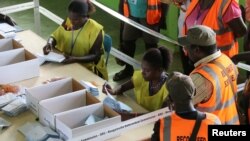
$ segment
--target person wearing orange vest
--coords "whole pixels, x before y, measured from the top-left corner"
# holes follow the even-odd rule
[[[237,38],[244,36],[246,33],[246,26],[243,21],[242,18],[241,14],[241,10],[237,1],[233,0],[192,0],[187,10],[184,25],[183,34],[186,35],[188,30],[188,29],[195,25],[205,25],[211,28],[215,31],[216,35],[217,46],[221,51],[222,53],[226,54],[230,58],[235,55],[238,54],[239,48],[238,43],[236,39]],[[193,65],[190,65],[189,68],[184,68],[184,70],[185,74],[189,74],[193,69]],[[188,57],[186,57],[187,59],[186,60],[188,61]]]
[[[169,5],[163,4],[158,0],[120,0],[120,4],[121,5],[121,1],[123,2],[123,7],[120,7],[119,12],[123,14],[123,15],[140,24],[155,31],[159,32],[161,27],[162,29],[166,28],[165,20],[165,16],[168,6]],[[154,48],[159,46],[158,45],[159,39],[132,26],[126,23],[124,23],[122,31],[120,28],[121,43],[120,48],[121,51],[129,56],[134,57],[136,46],[136,41],[139,37],[143,37],[143,38],[145,45],[146,50],[150,48]],[[114,75],[113,80],[115,81],[119,81],[126,78],[131,77],[133,74],[133,68],[132,66],[127,64],[121,63],[121,61],[117,61],[117,63],[121,65],[125,65],[125,69],[122,70]]]
[[[197,90],[194,98],[193,99],[193,104],[197,105],[197,109],[201,111],[211,112],[218,116],[223,124],[239,124],[239,119],[237,111],[236,103],[237,81],[238,72],[236,67],[229,57],[221,53],[221,51],[217,49],[216,42],[216,33],[209,27],[201,25],[196,25],[189,29],[186,36],[181,37],[178,39],[180,44],[184,45],[186,50],[188,54],[189,59],[194,62],[195,69],[191,73],[190,75],[195,85]]]
[[[195,109],[192,103],[192,98],[195,93],[195,87],[190,77],[181,73],[177,72],[173,72],[169,77],[168,82],[167,80],[166,86],[169,91],[169,98],[172,102],[174,110],[170,116],[163,118],[156,122],[154,128],[154,132],[151,137],[151,141],[167,141],[190,140],[192,138],[196,140],[203,141],[208,141],[208,125],[220,125],[221,123],[219,119],[216,115],[210,113],[204,112],[200,112]],[[197,115],[201,121],[200,124],[196,125]],[[198,133],[195,135],[195,131]]]

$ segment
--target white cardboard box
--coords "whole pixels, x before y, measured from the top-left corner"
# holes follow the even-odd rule
[[[19,81],[23,80],[28,79],[39,76],[39,67],[38,59],[32,54],[23,48],[20,48],[16,49],[5,51],[0,52],[0,62],[0,82],[1,84],[5,84]]]
[[[62,138],[65,140],[71,139],[79,136],[85,134],[95,131],[102,128],[110,126],[114,124],[122,122],[121,121],[121,116],[117,113],[102,103],[98,103],[96,104],[95,104],[79,108],[56,114],[56,130],[59,134],[61,139]],[[93,115],[103,117],[107,116],[110,118],[102,120],[91,125],[84,125],[85,120],[87,119],[89,115],[91,115],[92,113]]]
[[[77,108],[93,104],[101,102],[97,99],[97,98],[88,93],[87,94],[87,90],[81,90],[79,91],[78,91],[70,93],[52,98],[40,101],[39,106],[39,120],[43,125],[48,126],[53,129],[55,130],[55,114],[63,112]]]
[[[58,96],[66,94],[72,92],[84,89],[84,87],[77,81],[71,78],[63,78],[65,79],[58,80],[50,83],[44,84],[30,88],[26,89],[27,99],[27,103],[31,111],[37,116],[38,116],[39,104],[40,101],[43,100]]]
[[[6,39],[0,39],[0,52],[5,51],[6,51],[19,48],[23,48],[23,46],[19,43],[16,41],[12,39],[8,39],[10,38]]]

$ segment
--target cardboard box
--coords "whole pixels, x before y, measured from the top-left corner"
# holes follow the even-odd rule
[[[0,39],[0,52],[5,51],[6,51],[19,48],[23,48],[23,46],[19,43],[16,41],[12,39],[8,39],[10,38],[6,39]]]
[[[56,130],[59,134],[61,139],[62,138],[65,140],[71,139],[79,136],[85,134],[95,131],[102,128],[110,126],[114,124],[119,123],[121,122],[121,118],[119,114],[114,111],[102,103],[98,103],[98,104],[91,105],[84,107],[79,108],[57,114],[56,115]],[[103,117],[107,116],[110,118],[102,120],[91,125],[84,125],[85,120],[87,119],[90,114],[94,114],[96,116]]]
[[[17,49],[5,51],[0,52],[0,62],[0,84],[4,84],[11,83],[23,80],[28,79],[39,76],[39,67],[38,59],[32,54],[23,48],[19,48]]]
[[[43,125],[48,126],[55,130],[55,114],[59,113],[73,109],[89,105],[101,102],[97,99],[97,98],[88,93],[87,94],[87,90],[82,90],[78,91],[59,96],[52,98],[44,100],[42,100],[39,104],[39,120]]]
[[[43,84],[39,86],[37,86],[30,88],[26,89],[27,99],[27,103],[29,107],[30,110],[37,116],[38,116],[39,104],[40,101],[43,100],[66,94],[68,94],[68,93],[80,90],[83,90],[84,88],[79,82],[71,78],[63,78],[65,79],[58,80],[47,84]]]

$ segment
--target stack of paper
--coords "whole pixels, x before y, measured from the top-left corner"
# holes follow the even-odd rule
[[[10,103],[6,106],[2,108],[2,110],[5,114],[10,116],[14,116],[18,115],[18,114],[23,112],[27,110],[27,106],[26,101],[24,98],[20,97],[18,97],[18,98]]]
[[[27,141],[45,141],[49,139],[51,140],[51,138],[55,139],[59,139],[59,135],[48,127],[45,127],[40,124],[36,122],[32,123],[29,122],[25,124],[18,129],[21,133],[23,133],[26,138]]]
[[[0,108],[1,108],[13,101],[18,97],[14,94],[12,93],[7,93],[7,94],[0,96]]]
[[[83,80],[81,80],[80,83],[94,96],[98,96],[99,94],[98,88],[91,83]]]
[[[120,112],[131,112],[132,110],[133,109],[124,103],[119,101],[118,101],[110,94],[109,93],[106,88],[105,89],[107,96],[104,100],[103,103],[105,104],[114,110]]]
[[[39,63],[40,65],[47,61],[60,63],[65,60],[65,56],[61,54],[57,53],[50,51],[52,52],[48,52],[50,53],[46,55],[39,53],[36,55],[38,57]]]
[[[16,32],[16,28],[6,23],[0,23],[0,34],[5,38],[14,38],[16,35],[15,30]]]
[[[85,122],[84,124],[86,125],[90,125],[102,120],[109,118],[107,117],[103,118],[98,116],[96,116],[92,114],[89,116],[88,117]]]

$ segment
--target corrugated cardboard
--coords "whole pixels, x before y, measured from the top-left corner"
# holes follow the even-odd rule
[[[61,135],[59,136],[65,140],[66,140],[74,138],[84,134],[89,134],[87,133],[92,132],[101,128],[107,127],[117,123],[121,123],[121,118],[119,114],[114,111],[102,103],[97,103],[99,104],[95,104],[75,109],[57,114],[56,115],[56,131]],[[94,123],[96,124],[88,125],[84,125],[84,123],[87,118],[87,117],[92,114],[102,117],[108,116],[110,118]]]
[[[5,51],[6,51],[19,48],[23,48],[23,46],[21,44],[14,40],[9,38],[5,39],[0,39],[0,52]]]
[[[55,129],[55,114],[59,113],[73,109],[89,105],[101,102],[96,98],[87,92],[87,90],[81,90],[79,91],[78,91],[59,96],[52,98],[40,101],[39,106],[39,121],[43,124],[52,128],[53,129]]]
[[[26,89],[27,99],[27,104],[28,104],[31,111],[37,116],[38,116],[39,111],[38,113],[39,108],[38,105],[41,100],[43,100],[66,94],[68,94],[68,93],[80,90],[83,90],[84,88],[79,82],[71,78],[65,78],[60,80],[59,80],[46,84],[41,85]]]
[[[0,84],[4,84],[11,83],[23,80],[28,79],[39,76],[39,68],[38,59],[33,55],[29,52],[23,48],[19,48],[17,49],[5,51],[0,52],[0,79]]]

